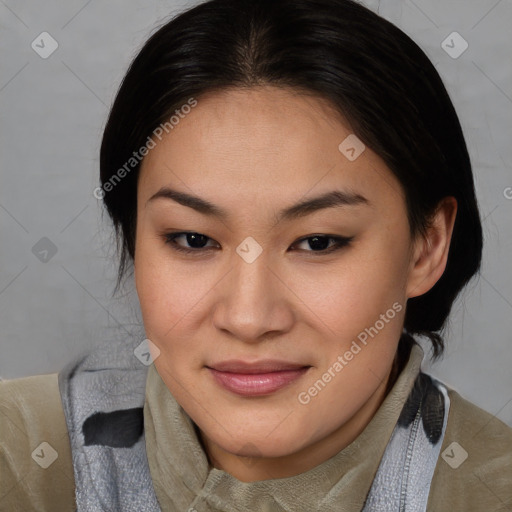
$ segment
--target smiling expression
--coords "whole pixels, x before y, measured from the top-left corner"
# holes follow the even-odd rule
[[[148,153],[142,164],[138,183],[135,264],[135,280],[147,337],[161,350],[154,364],[171,393],[199,427],[213,459],[235,460],[238,455],[283,459],[313,451],[326,459],[351,441],[371,417],[381,402],[402,329],[407,298],[424,292],[431,284],[422,285],[414,267],[415,244],[411,238],[402,186],[380,158],[368,147],[352,162],[338,147],[352,132],[349,125],[324,100],[285,89],[267,86],[249,89],[233,89],[201,96],[196,107]],[[306,405],[297,397],[316,383],[351,346],[361,332],[374,325],[395,303],[404,306]]]

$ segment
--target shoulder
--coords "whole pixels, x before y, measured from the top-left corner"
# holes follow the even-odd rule
[[[25,510],[75,510],[74,479],[70,444],[58,384],[58,373],[0,381],[0,475],[0,510],[18,511]]]
[[[447,386],[450,402],[450,408],[445,436],[431,486],[428,510],[439,512],[443,511],[464,510],[468,512],[487,510],[496,512],[510,510],[512,505],[512,428],[494,416],[464,398],[454,390]]]

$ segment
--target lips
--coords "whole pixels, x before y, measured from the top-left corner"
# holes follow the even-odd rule
[[[234,373],[253,374],[274,372],[300,369],[308,366],[309,365],[298,364],[275,360],[265,360],[257,362],[247,362],[239,360],[229,360],[210,365],[209,367],[218,371]]]
[[[275,360],[267,360],[256,362],[248,362],[237,360],[231,360],[213,364],[207,367],[217,384],[233,393],[244,396],[259,396],[273,393],[292,383],[304,375],[311,366]]]

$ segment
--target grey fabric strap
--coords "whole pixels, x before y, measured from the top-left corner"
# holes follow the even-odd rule
[[[69,365],[59,373],[59,386],[71,444],[76,490],[77,512],[161,512],[154,490],[147,460],[144,433],[137,420],[144,404],[147,367],[134,357],[132,349],[121,342],[103,346]],[[425,374],[420,373],[388,444],[366,501],[363,512],[399,511],[414,512],[425,511],[431,482],[445,433],[450,402],[445,386]],[[105,436],[100,427],[107,421],[109,434]],[[296,511],[302,512],[299,496]]]
[[[154,490],[147,460],[144,436],[140,435],[133,445],[128,447],[116,447],[99,444],[86,444],[84,433],[84,422],[99,412],[107,413],[122,410],[140,409],[144,405],[147,367],[138,360],[125,342],[109,342],[66,367],[59,374],[59,387],[70,438],[75,480],[77,512],[161,512]],[[116,444],[116,437],[114,433],[109,443]],[[119,431],[118,435],[121,440],[126,432]]]
[[[438,460],[446,429],[450,402],[446,387],[435,379],[429,377],[431,384],[424,392],[420,398],[413,421],[406,428],[398,423],[395,428],[386,449],[366,501],[363,512],[395,511],[400,512],[426,512],[430,487],[435,468]],[[434,417],[434,422],[439,422],[441,427],[434,440],[430,432],[423,425]],[[426,411],[424,405],[432,394],[436,394],[440,398],[441,404],[437,400],[435,410]],[[419,379],[426,375],[420,374]]]

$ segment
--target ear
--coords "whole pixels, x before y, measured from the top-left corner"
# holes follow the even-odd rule
[[[407,285],[407,298],[419,296],[429,291],[441,277],[445,269],[454,225],[457,211],[457,202],[455,198],[450,196],[440,201],[425,236],[419,235],[414,242]]]

